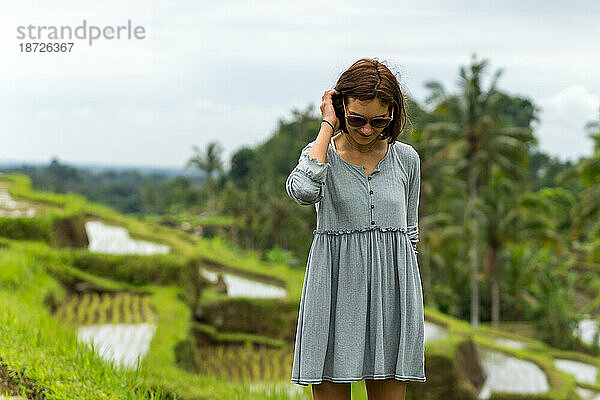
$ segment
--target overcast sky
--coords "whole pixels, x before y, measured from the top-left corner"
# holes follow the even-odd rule
[[[106,0],[100,3],[89,1],[43,1],[22,0],[0,2],[0,161],[48,162],[55,155],[64,163],[97,163],[109,165],[183,166],[193,153],[192,146],[218,139],[223,147],[225,162],[241,145],[255,145],[267,139],[276,128],[278,119],[290,119],[292,109],[305,109],[311,102],[317,111],[323,92],[333,86],[341,73],[360,57],[376,57],[393,65],[408,93],[421,102],[428,94],[423,84],[428,80],[438,80],[451,92],[456,92],[459,66],[469,64],[472,53],[491,62],[483,87],[487,87],[493,70],[504,69],[498,87],[511,94],[528,97],[542,109],[540,125],[535,128],[541,149],[564,160],[591,155],[592,143],[584,129],[585,122],[598,118],[600,91],[600,3],[593,1],[507,1],[494,3],[477,1],[274,1],[228,1]],[[90,47],[86,40],[76,40],[70,53],[20,53],[20,44],[37,41],[17,39],[17,26],[82,26],[84,18],[88,24],[100,27],[126,25],[143,26],[145,39],[96,40]]]

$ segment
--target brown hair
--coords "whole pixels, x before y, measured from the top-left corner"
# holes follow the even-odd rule
[[[372,100],[376,97],[391,108],[387,110],[393,110],[394,120],[378,135],[381,140],[388,138],[390,143],[394,142],[402,131],[408,119],[407,114],[408,105],[397,78],[385,64],[376,59],[362,58],[354,63],[345,71],[341,74],[334,88],[341,94],[333,97],[334,108],[339,122],[339,129],[347,133],[344,109],[342,103],[342,95],[346,104],[348,104],[348,98],[353,98],[362,101]]]

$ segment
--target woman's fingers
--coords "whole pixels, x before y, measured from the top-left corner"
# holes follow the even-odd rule
[[[320,106],[321,113],[324,119],[332,123],[334,127],[334,132],[339,124],[339,122],[335,113],[332,96],[335,94],[341,94],[335,89],[330,89],[325,91],[322,97],[322,102]]]
[[[323,101],[325,98],[326,97],[331,97],[332,94],[336,94],[340,93],[338,91],[334,89],[326,90],[323,96]]]

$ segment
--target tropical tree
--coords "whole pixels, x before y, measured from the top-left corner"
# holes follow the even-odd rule
[[[486,248],[483,260],[483,269],[485,278],[489,282],[491,303],[491,322],[493,328],[499,328],[500,314],[500,288],[505,281],[504,277],[505,259],[502,254],[510,244],[527,242],[531,245],[543,244],[545,246],[551,246],[554,251],[558,253],[564,252],[566,247],[565,241],[557,231],[557,227],[559,223],[549,217],[555,214],[552,209],[554,205],[546,196],[526,192],[522,194],[517,192],[521,189],[495,165],[492,169],[492,176],[488,186],[483,188],[480,214],[483,218],[482,223],[483,233],[482,238]]]
[[[417,129],[412,132],[407,141],[418,151],[421,159],[421,183],[419,211],[419,264],[421,268],[424,291],[424,301],[429,307],[444,306],[449,313],[459,312],[458,284],[460,273],[454,274],[457,264],[449,254],[443,255],[434,253],[430,249],[442,247],[449,252],[450,243],[460,244],[464,236],[456,223],[456,211],[464,203],[465,183],[459,177],[456,165],[451,159],[439,157],[439,152],[447,142],[436,136],[437,129]],[[446,291],[447,285],[434,285],[433,280],[434,275],[438,279],[442,276],[445,283],[449,284],[448,278],[457,284],[452,291]],[[444,122],[428,121],[429,126],[442,127]],[[445,182],[444,186],[438,183]],[[439,296],[444,297],[443,301]]]
[[[264,247],[274,246],[278,246],[286,250],[289,246],[288,239],[289,236],[287,231],[293,214],[296,209],[296,204],[288,201],[288,197],[282,185],[272,185],[264,188],[273,194],[264,196],[265,201],[261,202],[258,212],[258,218],[262,221],[260,234],[264,241]]]
[[[572,220],[571,239],[585,241],[590,240],[591,242],[588,247],[582,250],[587,254],[585,261],[592,262],[600,260],[600,142],[600,106],[599,108],[599,119],[586,123],[586,129],[589,132],[588,136],[594,141],[594,152],[591,157],[582,159],[570,173],[566,173],[558,178],[559,182],[563,182],[573,176],[575,176],[584,188],[578,195],[578,200],[572,212]],[[592,237],[586,237],[587,234]]]
[[[193,167],[205,172],[207,187],[211,187],[214,182],[214,173],[223,171],[223,164],[221,159],[222,149],[220,145],[217,141],[212,141],[207,144],[204,154],[197,145],[193,145],[194,154],[190,160],[186,164],[186,168]]]
[[[459,73],[460,77],[458,82],[460,91],[457,95],[448,95],[442,84],[435,81],[428,81],[425,86],[431,90],[430,96],[426,99],[426,103],[435,103],[435,112],[445,117],[443,122],[434,122],[424,127],[437,140],[432,144],[437,150],[432,156],[434,160],[451,159],[456,163],[455,168],[462,176],[466,176],[468,196],[463,218],[466,229],[465,235],[469,238],[470,248],[469,257],[471,281],[471,324],[475,329],[479,324],[479,238],[478,209],[481,188],[487,184],[492,166],[496,165],[511,179],[521,180],[523,176],[523,163],[526,158],[528,144],[536,143],[530,128],[508,124],[499,118],[506,97],[496,90],[496,84],[503,70],[496,71],[487,90],[482,89],[481,79],[488,65],[487,60],[478,61],[474,53],[469,68],[462,66]]]
[[[569,264],[560,262],[553,254],[547,252],[543,261],[544,265],[537,277],[532,290],[534,296],[537,300],[538,306],[534,316],[539,334],[543,340],[552,346],[563,349],[574,349],[575,339],[573,333],[579,322],[584,316],[579,312],[574,312],[576,305],[574,299],[577,289],[578,274],[569,270]]]
[[[600,155],[600,105],[598,111],[598,119],[590,121],[585,125],[585,129],[589,132],[588,136],[594,141],[594,155]]]

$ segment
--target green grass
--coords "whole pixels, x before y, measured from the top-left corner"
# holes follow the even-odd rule
[[[116,387],[125,388],[124,392],[131,392],[132,384],[152,388],[160,388],[168,393],[177,393],[187,399],[222,398],[261,398],[288,399],[287,395],[269,395],[242,385],[232,385],[215,377],[206,377],[187,372],[176,365],[174,348],[186,338],[191,327],[191,313],[181,289],[173,286],[133,285],[94,275],[92,270],[82,271],[72,265],[71,251],[67,249],[54,249],[43,243],[25,240],[17,241],[0,238],[4,257],[0,265],[9,266],[1,269],[2,283],[0,290],[2,297],[4,330],[12,334],[3,337],[5,347],[0,349],[0,357],[7,360],[8,367],[18,369],[23,365],[31,364],[36,355],[40,355],[41,367],[26,371],[48,391],[55,385],[66,385],[64,389],[56,388],[57,398],[68,398],[81,389],[73,383],[67,385],[43,367],[46,355],[42,348],[44,344],[53,349],[51,364],[59,365],[64,361],[67,370],[74,369],[80,361],[99,369],[98,374],[81,368],[81,373],[105,385],[106,393],[114,393],[117,398],[121,398]],[[105,382],[99,378],[110,373],[111,367],[85,345],[78,343],[74,332],[49,314],[44,305],[45,300],[52,298],[54,303],[60,303],[66,299],[65,286],[71,289],[83,283],[88,287],[110,291],[152,292],[151,303],[157,311],[158,325],[148,353],[135,373],[136,381],[132,380],[129,372],[123,371],[125,381],[129,380],[130,384]],[[199,256],[211,260],[218,253],[230,262],[230,266],[259,274],[271,268],[272,264],[261,263],[257,258],[241,256],[219,239],[208,240],[192,237],[186,233],[123,216],[104,206],[88,203],[80,195],[63,195],[37,192],[31,189],[29,178],[21,175],[2,176],[13,197],[18,200],[22,198],[51,205],[45,215],[49,217],[62,218],[75,214],[97,217],[107,223],[126,227],[133,238],[157,241],[171,246],[173,253],[185,256]],[[44,337],[46,341],[19,362],[19,352],[6,353],[2,350],[9,348],[11,340],[30,341],[25,326],[30,326],[29,334]],[[278,276],[291,281],[283,266],[278,266]],[[42,280],[54,289],[50,290],[32,289],[43,287]],[[22,313],[9,314],[9,310],[23,309]],[[88,393],[84,391],[77,396],[85,399]],[[36,293],[35,298],[28,298],[32,293]],[[17,338],[19,332],[25,336]],[[18,292],[20,300],[15,299]]]
[[[289,399],[285,394],[267,394],[270,389],[254,392],[246,385],[235,385],[218,378],[190,373],[176,365],[174,347],[186,338],[190,328],[191,318],[190,311],[182,297],[181,289],[176,287],[147,286],[136,289],[151,293],[151,304],[157,312],[157,329],[151,343],[149,351],[136,370],[121,369],[102,359],[88,345],[78,342],[74,330],[51,315],[44,305],[44,300],[49,294],[63,300],[66,295],[65,290],[43,266],[53,259],[59,264],[60,257],[50,254],[53,250],[41,244],[15,244],[15,248],[4,248],[0,249],[0,324],[0,361],[6,364],[9,370],[18,372],[39,385],[47,399],[135,399],[166,398],[167,393],[172,398],[199,399],[224,399],[235,398],[250,399]],[[161,394],[153,395],[145,393],[149,388]],[[109,287],[114,288],[119,285],[113,282]],[[56,271],[65,267],[55,266]],[[89,276],[81,272],[80,277]],[[40,263],[38,258],[46,260]]]
[[[170,246],[173,254],[180,256],[207,260],[233,270],[275,279],[284,283],[287,291],[287,298],[291,301],[299,304],[305,272],[304,268],[300,269],[293,269],[284,264],[264,262],[255,254],[251,252],[243,252],[237,249],[218,236],[210,239],[196,237],[185,232],[175,229],[143,221],[142,218],[135,218],[124,216],[104,205],[87,202],[83,196],[72,194],[67,195],[41,192],[32,189],[30,180],[27,176],[19,174],[11,174],[1,176],[0,181],[7,185],[12,196],[18,201],[20,197],[27,200],[41,202],[56,206],[54,211],[49,212],[51,217],[64,218],[74,214],[83,215],[90,219],[100,219],[107,224],[119,226],[126,228],[132,238],[152,241]]]
[[[1,182],[9,184],[14,199],[24,198],[38,205],[41,217],[53,219],[77,214],[125,227],[133,237],[168,244],[174,256],[165,257],[164,265],[173,270],[163,279],[134,279],[129,275],[120,275],[114,265],[127,261],[143,273],[146,263],[132,258],[103,258],[99,256],[87,256],[80,250],[56,249],[41,241],[0,239],[0,362],[16,375],[16,379],[30,390],[33,381],[47,399],[163,399],[289,399],[294,397],[276,388],[290,387],[291,363],[288,358],[273,365],[274,373],[266,378],[272,381],[258,390],[246,382],[259,380],[266,375],[258,368],[269,355],[238,353],[219,365],[219,357],[214,357],[213,375],[201,375],[179,366],[176,357],[178,346],[189,341],[193,322],[192,313],[183,288],[175,286],[181,282],[171,278],[183,265],[182,260],[195,259],[219,265],[226,269],[262,276],[284,282],[289,302],[299,304],[305,271],[291,268],[281,263],[265,263],[251,252],[241,252],[218,237],[211,239],[197,238],[180,231],[122,215],[102,205],[88,203],[82,196],[42,193],[32,190],[28,178],[20,175],[0,177]],[[47,304],[59,305],[67,299],[71,291],[82,289],[106,292],[127,292],[147,295],[157,326],[149,351],[135,370],[126,370],[116,367],[96,354],[87,344],[79,343],[72,326],[61,322],[49,312]],[[459,345],[466,340],[536,363],[547,375],[552,390],[541,396],[520,396],[496,394],[493,398],[541,398],[558,400],[575,398],[575,378],[554,368],[554,357],[567,358],[600,366],[599,358],[576,352],[559,352],[535,340],[483,326],[474,331],[467,322],[454,319],[432,309],[425,309],[426,319],[448,327],[448,338],[426,344],[427,360],[453,359]],[[226,341],[249,341],[280,345],[281,341],[240,333],[210,331],[214,336]],[[528,345],[527,349],[517,350],[498,345],[492,340],[499,337],[522,341]],[[351,384],[353,399],[366,399],[364,382]],[[208,290],[203,301],[220,301],[225,298]],[[297,398],[312,399],[310,385]],[[220,378],[217,374],[240,377],[240,383]],[[591,389],[600,390],[600,385],[577,384]],[[98,308],[100,301],[92,296],[88,298]],[[78,269],[74,264],[77,260],[84,263]],[[90,321],[90,316],[82,315],[83,320]],[[411,398],[410,384],[406,399]],[[433,371],[440,375],[447,371]]]
[[[0,253],[1,274],[0,280],[0,359],[8,368],[34,381],[42,388],[46,399],[112,399],[116,398],[129,399],[139,399],[162,398],[158,396],[149,396],[143,390],[144,385],[138,371],[123,370],[115,368],[103,360],[89,346],[78,342],[74,331],[63,326],[47,311],[43,304],[44,298],[49,292],[58,292],[64,295],[64,289],[48,274],[31,253],[2,249]]]

